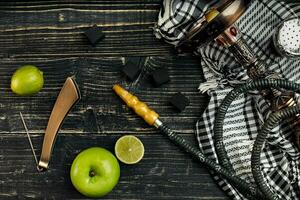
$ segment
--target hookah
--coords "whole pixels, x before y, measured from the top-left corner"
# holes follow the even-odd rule
[[[247,74],[251,80],[260,79],[283,79],[276,72],[268,70],[266,64],[255,55],[247,44],[243,37],[243,35],[239,30],[234,23],[243,15],[246,10],[246,4],[244,0],[228,0],[217,8],[209,10],[201,20],[187,33],[186,37],[181,40],[176,47],[179,52],[185,51],[193,49],[197,46],[203,46],[214,40],[220,45],[228,49],[232,54],[236,60],[243,67],[247,70]],[[276,85],[275,87],[266,89],[261,91],[261,95],[271,102],[271,111],[276,111],[288,107],[296,106],[297,102],[296,101],[295,93],[291,91],[279,89]],[[300,131],[297,126],[294,133],[296,145],[300,148]],[[225,158],[225,149],[221,148],[217,144],[216,148],[217,152],[220,157]],[[300,120],[300,116],[298,115],[291,120],[296,124],[298,124]],[[216,142],[220,143],[222,139],[222,135],[216,134]],[[223,166],[229,167],[227,160]]]
[[[156,127],[161,133],[165,135],[174,143],[188,153],[195,157],[198,161],[217,173],[228,181],[244,195],[247,199],[257,199],[278,200],[280,199],[272,190],[264,180],[260,167],[260,155],[267,137],[271,132],[271,130],[281,121],[292,117],[294,121],[300,119],[300,106],[296,104],[295,94],[300,92],[300,84],[299,84],[282,79],[277,73],[268,71],[265,63],[256,57],[244,40],[241,34],[234,23],[246,11],[246,6],[244,0],[229,0],[217,8],[211,10],[205,15],[205,19],[199,21],[183,40],[178,44],[177,48],[181,50],[186,49],[190,49],[197,46],[207,44],[207,42],[215,40],[221,45],[227,48],[247,71],[248,75],[253,81],[238,86],[231,91],[225,98],[218,109],[214,124],[214,134],[216,151],[220,162],[219,164],[208,158],[198,149],[189,143],[177,133],[171,129],[160,120],[159,115],[136,97],[118,85],[114,85],[113,89],[118,96],[151,126]],[[272,113],[267,118],[256,138],[251,155],[251,167],[256,186],[251,184],[237,176],[226,153],[223,141],[223,126],[226,113],[232,102],[240,95],[253,90],[259,90],[264,97],[271,102]]]

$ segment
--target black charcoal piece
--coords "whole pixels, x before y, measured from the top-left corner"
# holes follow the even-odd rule
[[[152,73],[152,77],[155,85],[157,86],[161,86],[161,85],[170,81],[169,76],[167,69],[163,68],[161,68],[156,70]]]
[[[175,93],[177,94],[173,95],[170,101],[171,104],[177,109],[181,112],[185,109],[185,107],[189,105],[189,103],[190,103],[188,98],[179,92],[180,93]]]
[[[130,80],[134,80],[136,78],[140,71],[139,66],[135,64],[132,62],[128,61],[124,67],[122,71],[123,71]]]
[[[105,37],[105,34],[103,33],[101,28],[96,26],[94,26],[88,29],[84,32],[85,35],[88,39],[92,45],[93,46],[94,46],[101,40]]]

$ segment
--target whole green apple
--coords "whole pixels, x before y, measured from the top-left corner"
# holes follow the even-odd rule
[[[117,160],[113,154],[107,150],[103,148],[97,147],[92,147],[81,152],[75,159],[72,164],[70,174],[72,183],[77,190],[82,194],[88,197],[102,197],[108,193],[114,188],[117,183],[119,179],[120,173],[120,169],[119,164]]]

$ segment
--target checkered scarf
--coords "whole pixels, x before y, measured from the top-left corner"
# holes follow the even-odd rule
[[[218,162],[213,139],[213,125],[217,109],[224,98],[232,89],[234,85],[244,82],[248,79],[244,69],[236,62],[227,49],[218,46],[214,41],[205,47],[199,48],[194,52],[201,57],[201,65],[207,82],[200,84],[200,91],[207,92],[210,97],[209,103],[201,118],[196,125],[196,134],[200,148],[206,156]],[[236,23],[242,32],[247,42],[256,54],[268,64],[270,70],[274,70],[281,74],[283,78],[300,83],[300,60],[293,61],[276,55],[270,47],[273,32],[279,23],[292,16],[300,15],[300,7],[293,4],[288,4],[275,0],[253,0],[246,12]],[[254,141],[266,117],[270,112],[268,103],[257,93],[251,93],[242,95],[233,102],[225,117],[223,138],[224,144],[230,160],[237,175],[249,182],[255,183],[251,172],[251,152]],[[288,122],[283,122],[272,130],[272,134],[268,138],[261,154],[261,168],[265,179],[274,193],[282,199],[290,200],[300,199],[300,155],[299,151],[292,142],[292,128]],[[165,0],[159,15],[158,22],[154,29],[156,37],[163,39],[167,42],[175,45],[187,32],[209,7],[220,1],[212,0]],[[213,178],[224,191],[234,200],[246,199],[241,193],[224,179],[211,171]]]

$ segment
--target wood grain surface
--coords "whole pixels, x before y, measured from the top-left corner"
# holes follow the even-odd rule
[[[171,47],[159,41],[153,37],[153,29],[158,13],[160,6],[160,0],[150,0],[146,1],[140,0],[119,1],[109,0],[99,1],[44,1],[0,2],[1,23],[0,26],[0,42],[2,45],[1,53],[3,57],[24,58],[59,57],[83,56],[87,57],[110,56],[123,56],[127,55],[136,56],[148,56],[169,54]],[[95,24],[101,26],[106,34],[106,38],[95,48],[87,44],[87,40],[82,34],[86,29]]]
[[[188,156],[140,119],[122,103],[112,91],[112,84],[120,83],[157,111],[166,123],[196,145],[194,133],[196,123],[206,106],[208,97],[198,93],[197,87],[203,79],[199,58],[187,56],[177,56],[172,47],[156,39],[153,35],[153,28],[158,16],[161,0],[110,0],[88,1],[71,0],[63,1],[25,1],[0,1],[0,10],[0,145],[0,199],[86,199],[73,188],[70,181],[69,172],[72,161],[80,151],[92,146],[101,146],[113,151],[114,144],[119,137],[126,134],[137,135],[145,145],[145,156],[141,163],[131,166],[121,164],[121,177],[119,183],[112,193],[101,199],[158,199],[180,200],[187,199],[201,199],[205,200],[228,199],[213,181],[205,168]],[[43,173],[36,173],[34,161],[19,114],[22,111],[33,140],[37,155],[40,151],[44,132],[53,106],[61,87],[68,76],[75,76],[83,98],[72,110],[64,122],[56,142],[49,170]],[[14,70],[24,64],[32,64],[37,66],[44,72],[45,82],[43,90],[33,97],[18,97],[10,91],[10,78]],[[101,26],[106,34],[106,38],[95,47],[90,46],[87,40],[82,34],[86,29],[95,24]],[[181,92],[189,98],[191,103],[184,112],[178,113],[167,102],[175,92]],[[151,81],[150,72],[161,67],[168,68],[171,81],[161,87],[154,87]],[[120,70],[129,60],[141,68],[142,72],[138,78],[131,83]]]

